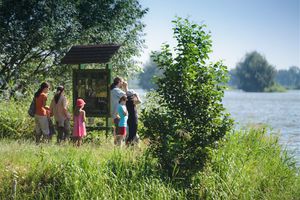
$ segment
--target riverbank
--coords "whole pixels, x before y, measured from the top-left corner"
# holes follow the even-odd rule
[[[82,147],[78,148],[68,144],[63,145],[47,144],[36,145],[32,142],[17,140],[0,140],[0,199],[11,197],[18,199],[147,199],[270,199],[297,199],[300,195],[300,185],[299,168],[295,167],[295,162],[286,151],[282,151],[276,136],[268,136],[265,131],[252,129],[248,131],[238,131],[228,134],[219,144],[219,148],[209,150],[210,158],[204,170],[195,175],[191,188],[181,188],[163,176],[156,160],[149,157],[145,153],[147,146],[142,144],[142,148],[114,148],[111,140],[102,139],[101,146],[86,142]]]

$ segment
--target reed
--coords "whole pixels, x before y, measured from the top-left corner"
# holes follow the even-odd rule
[[[236,131],[227,135],[224,140],[219,144],[219,148],[210,150],[210,161],[203,172],[199,172],[194,178],[194,192],[202,199],[268,199],[272,200],[276,199],[280,200],[285,199],[299,199],[300,195],[300,183],[299,168],[296,167],[295,159],[278,143],[278,136],[268,133],[267,129],[254,128],[244,131]]]

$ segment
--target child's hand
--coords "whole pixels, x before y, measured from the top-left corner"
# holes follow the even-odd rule
[[[68,112],[66,118],[70,120],[71,120],[71,116]]]

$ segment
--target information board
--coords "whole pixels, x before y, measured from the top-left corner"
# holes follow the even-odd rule
[[[73,107],[75,105],[77,98],[82,98],[86,103],[84,108],[87,117],[106,117],[110,115],[109,101],[110,99],[109,94],[110,96],[109,89],[109,71],[106,69],[73,69]]]

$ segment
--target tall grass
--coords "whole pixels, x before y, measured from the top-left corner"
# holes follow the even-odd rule
[[[5,100],[1,100],[0,105],[0,138],[23,139],[33,139],[34,137],[34,126],[35,128],[34,119],[30,118],[27,112],[28,108],[29,108],[30,102],[25,100],[19,102],[12,100],[9,101]]]
[[[139,150],[125,150],[115,149],[108,146],[98,147],[86,145],[81,148],[77,148],[67,145],[63,146],[47,145],[36,146],[30,143],[23,143],[2,141],[0,145],[0,160],[2,161],[0,165],[0,199],[6,199],[15,195],[15,199],[185,199],[184,192],[173,188],[170,184],[162,181],[159,177],[154,161],[145,158]]]
[[[207,165],[204,171],[199,173],[195,178],[194,182],[195,188],[194,192],[198,194],[201,199],[254,199],[285,200],[300,199],[300,184],[299,169],[296,168],[295,161],[284,149],[284,152],[278,142],[278,137],[267,134],[266,129],[251,129],[246,131],[238,131],[227,135],[224,141],[220,145],[218,149],[211,150],[211,160]]]

